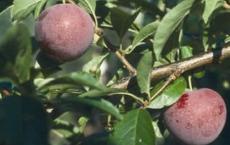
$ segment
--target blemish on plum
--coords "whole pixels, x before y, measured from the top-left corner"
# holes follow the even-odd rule
[[[187,104],[188,96],[190,95],[186,94],[183,94],[177,103],[177,108],[180,109],[184,108]]]
[[[186,124],[185,128],[187,129],[191,129],[192,128],[192,124],[189,122],[187,123]]]
[[[176,120],[176,123],[179,123],[179,120]]]
[[[198,121],[198,127],[201,128],[202,128],[204,123],[200,118]]]
[[[224,111],[224,106],[223,105],[219,105],[218,109],[219,108],[218,114],[221,115]]]
[[[211,130],[204,130],[201,132],[204,137],[208,137],[212,135],[212,134]]]
[[[170,112],[169,115],[170,116],[172,117],[174,114],[173,112]]]

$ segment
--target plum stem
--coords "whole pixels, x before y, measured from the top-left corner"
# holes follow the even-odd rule
[[[65,4],[66,4],[66,0],[62,0],[62,3]]]
[[[192,82],[192,76],[190,75],[189,74],[188,79],[189,88],[192,92],[193,89]]]

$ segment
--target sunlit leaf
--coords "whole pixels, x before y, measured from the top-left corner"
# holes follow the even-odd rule
[[[103,85],[96,79],[91,75],[87,73],[81,72],[77,72],[73,73],[58,77],[54,79],[52,79],[41,85],[40,84],[40,89],[42,89],[48,86],[49,86],[60,84],[62,85],[66,84],[70,84],[84,86],[88,86],[95,89],[102,90],[106,88],[104,85]]]
[[[209,19],[213,12],[217,9],[219,5],[217,4],[222,3],[223,3],[223,0],[205,0],[205,6],[203,14],[203,18],[205,23],[207,23]]]
[[[142,41],[155,33],[157,28],[159,24],[158,20],[157,22],[153,22],[148,24],[140,30],[140,31],[135,37],[132,43],[132,44],[128,49],[129,53],[133,51],[135,48],[136,47],[141,44]]]
[[[117,108],[110,102],[106,100],[102,99],[90,99],[86,98],[72,97],[69,97],[62,99],[63,105],[66,102],[76,103],[88,105],[99,109],[112,115],[118,119],[122,119],[122,116]]]
[[[116,145],[155,145],[155,140],[154,129],[153,129],[151,117],[147,111],[143,110],[139,109],[141,110],[134,110],[129,112],[125,115],[123,120],[118,123],[115,127],[113,135],[111,137],[111,144]]]
[[[77,0],[79,1],[79,5],[85,8],[89,13],[94,14],[95,13],[96,5],[96,0]]]
[[[14,0],[13,4],[12,13],[13,18],[19,20],[17,19],[21,19],[25,17],[29,14],[34,10],[36,6],[41,0]]]
[[[174,103],[179,99],[181,95],[185,90],[187,86],[186,80],[183,78],[179,78],[176,80],[171,84],[159,95],[149,104],[148,108],[155,109],[160,109],[166,106],[172,105]],[[159,83],[157,87],[156,85],[155,91],[152,92],[154,92],[158,90],[162,85],[164,83]]]
[[[193,55],[193,48],[188,46],[184,46],[180,48],[181,54],[181,58],[184,58],[182,59],[187,58],[194,56]]]
[[[93,57],[91,61],[90,61],[86,64],[83,66],[83,71],[90,73],[95,73],[97,71],[104,60],[108,55],[108,53],[104,54],[106,55],[102,55],[94,57]]]
[[[196,0],[185,0],[180,3],[164,16],[164,17],[157,29],[154,39],[154,46],[153,44],[155,54],[157,59],[158,60],[161,56],[162,51],[166,43],[171,35],[178,26],[184,19],[186,15],[188,15],[189,12],[195,1]]]
[[[145,93],[149,95],[150,85],[150,76],[153,65],[153,59],[152,52],[150,51],[148,52],[146,52],[138,64],[137,69],[137,81],[141,91],[141,93]]]

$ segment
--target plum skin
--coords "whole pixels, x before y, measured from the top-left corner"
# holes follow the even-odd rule
[[[83,9],[76,5],[70,4],[58,4],[44,10],[38,18],[35,23],[35,37],[41,47],[41,50],[50,58],[58,62],[62,62],[74,60],[82,55],[92,43],[94,34],[94,24],[89,14]]]
[[[184,93],[179,100],[165,111],[163,115],[165,123],[170,132],[179,140],[187,145],[206,145],[214,141],[219,135],[223,129],[226,121],[227,112],[226,109],[226,105],[222,97],[216,92],[210,89],[206,88],[201,89],[192,91]]]

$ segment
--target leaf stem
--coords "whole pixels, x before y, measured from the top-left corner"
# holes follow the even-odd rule
[[[111,93],[110,95],[123,95],[128,96],[137,101],[142,105],[146,104],[145,103],[145,101],[133,94],[126,92],[119,92],[115,93]]]
[[[65,4],[66,4],[66,0],[62,0],[62,3]]]

